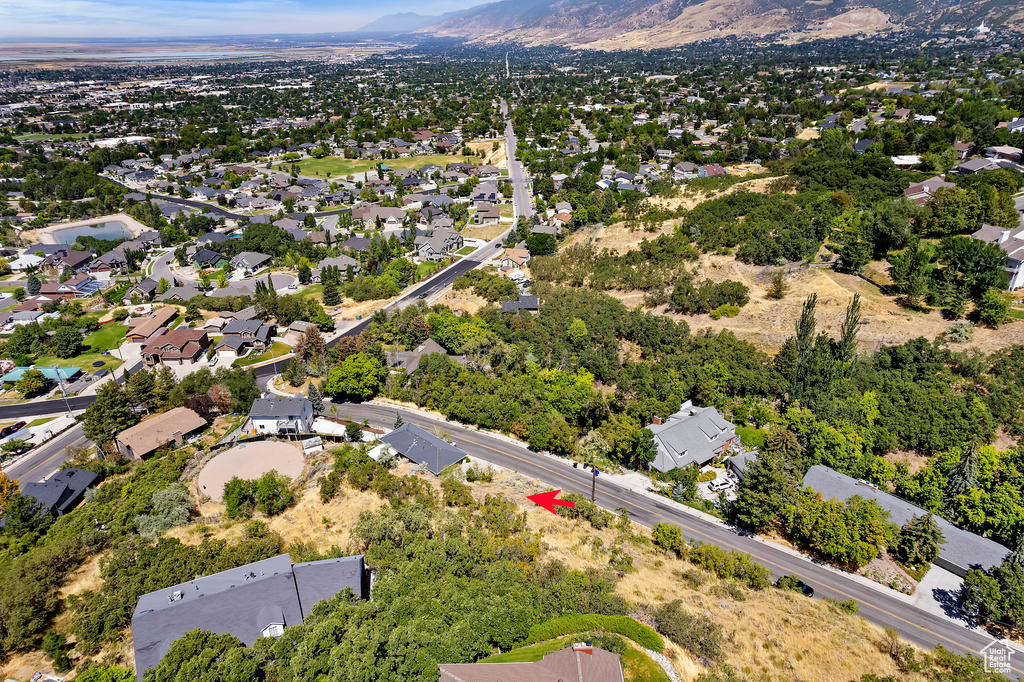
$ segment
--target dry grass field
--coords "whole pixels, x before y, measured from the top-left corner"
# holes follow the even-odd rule
[[[723,581],[651,546],[647,530],[633,523],[628,534],[614,528],[596,531],[586,522],[553,516],[527,500],[526,496],[544,489],[539,483],[497,468],[493,482],[470,484],[475,498],[481,502],[487,494],[504,494],[526,510],[529,529],[542,537],[540,560],[558,559],[572,569],[607,568],[611,547],[618,547],[633,558],[634,571],[620,577],[615,591],[628,600],[651,608],[681,598],[688,610],[708,616],[723,627],[725,659],[743,678],[785,681],[796,679],[829,681],[857,679],[862,674],[892,675],[913,682],[919,677],[899,673],[891,659],[878,648],[884,637],[880,629],[857,617],[842,613],[825,603],[773,590],[754,592]],[[331,459],[328,453],[309,458],[296,505],[274,518],[258,516],[289,543],[302,542],[324,552],[334,546],[352,551],[350,533],[361,512],[385,507],[388,503],[371,492],[359,492],[344,484],[335,500],[321,504],[315,480],[315,470]],[[245,523],[223,518],[223,504],[205,501],[197,510],[200,518],[191,525],[172,530],[166,535],[194,545],[208,537],[236,541],[241,538]],[[36,670],[49,670],[48,661],[41,653],[29,653],[10,658],[1,672],[16,679],[26,679]],[[62,597],[100,586],[100,557],[96,557],[76,572],[62,591]],[[683,681],[693,682],[705,668],[691,655],[671,642],[666,652]],[[123,638],[94,657],[97,662],[132,664],[130,631]],[[423,475],[405,463],[394,470],[398,475]],[[60,615],[57,625],[66,627],[69,614]],[[439,481],[431,475],[425,478],[439,491]]]

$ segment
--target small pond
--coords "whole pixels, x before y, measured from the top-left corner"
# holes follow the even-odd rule
[[[110,221],[105,223],[54,230],[54,235],[59,243],[74,244],[78,236],[89,236],[104,240],[111,240],[130,239],[132,235],[124,223],[117,221]]]

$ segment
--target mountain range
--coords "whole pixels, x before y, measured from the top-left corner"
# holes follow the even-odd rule
[[[910,28],[970,29],[984,20],[988,26],[1024,29],[1024,5],[1003,0],[861,0],[856,4],[842,0],[553,0],[500,0],[434,19],[417,15],[393,15],[371,23],[394,27],[405,20],[411,25],[421,18],[427,23],[406,30],[441,37],[463,38],[472,42],[498,43],[509,42],[530,46],[549,45],[608,50],[667,47],[732,35],[779,35],[786,41],[836,37]]]

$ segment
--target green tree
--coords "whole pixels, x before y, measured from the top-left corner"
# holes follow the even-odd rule
[[[53,524],[53,518],[42,505],[34,497],[16,492],[9,497],[5,510],[5,521],[4,532],[11,537],[18,537],[31,533],[44,533]]]
[[[50,346],[53,353],[60,358],[71,358],[79,355],[83,347],[81,335],[77,328],[66,326],[56,330],[51,340]]]
[[[971,490],[978,488],[979,454],[978,442],[972,442],[962,454],[958,461],[949,472],[945,493],[945,504],[948,509],[953,509],[958,497],[969,494]]]
[[[85,412],[83,424],[85,436],[102,446],[111,447],[117,435],[122,431],[132,426],[138,421],[138,417],[131,409],[127,395],[118,383],[110,381],[102,384],[96,392],[96,400],[88,406]]]
[[[1010,308],[1006,296],[1002,293],[993,289],[988,289],[975,306],[981,322],[992,327],[996,327],[1004,323],[1008,320]]]
[[[733,507],[736,520],[743,526],[757,530],[767,529],[782,520],[784,510],[792,504],[799,486],[791,464],[779,451],[763,450],[757,457],[751,466],[745,472],[737,494],[737,499]]]
[[[187,322],[192,322],[202,318],[202,314],[197,304],[191,301],[186,306],[184,317]]]
[[[657,445],[653,434],[649,428],[644,428],[637,431],[634,438],[633,451],[632,450],[633,458],[632,465],[638,469],[649,467],[654,461],[658,453]]]
[[[156,406],[156,384],[153,372],[142,368],[131,375],[125,383],[125,389],[129,398],[133,405],[144,408],[148,411],[154,410]]]
[[[567,339],[576,350],[581,350],[588,336],[588,332],[586,324],[580,318],[574,318],[568,328],[566,333]]]
[[[890,256],[890,276],[902,293],[902,303],[908,307],[920,307],[921,299],[927,289],[927,278],[925,268],[928,262],[928,255],[920,239],[914,237],[909,242],[906,249]]]
[[[158,283],[157,293],[160,294],[166,293],[170,287],[170,283],[168,281],[165,277],[161,277]]]
[[[300,283],[308,283],[311,278],[311,269],[308,263],[304,261],[300,263],[297,269],[297,276]]]
[[[396,412],[396,416],[393,428],[396,429],[400,428],[401,426],[405,424],[405,420],[402,417],[400,413]]]
[[[377,394],[387,374],[387,369],[375,358],[361,352],[350,355],[341,364],[331,370],[323,387],[324,392],[330,395],[352,400],[368,400]]]
[[[310,383],[308,391],[308,398],[312,405],[314,414],[321,414],[324,410],[324,403],[323,398],[319,390],[315,384]]]
[[[26,291],[24,287],[18,287],[14,289],[13,295],[16,300],[20,302],[26,300]]]
[[[933,515],[929,513],[924,516],[915,516],[901,529],[895,555],[903,565],[924,567],[928,565],[938,556],[941,546],[945,539]]]
[[[292,502],[294,497],[291,487],[291,479],[287,476],[280,474],[276,471],[272,470],[259,478],[255,483],[255,494],[258,510],[270,516],[278,514],[288,507]]]
[[[359,425],[354,423],[348,423],[345,428],[346,438],[351,442],[361,442],[363,433]]]
[[[34,296],[38,295],[40,291],[42,283],[36,274],[33,272],[28,275],[26,282],[26,288],[29,295]]]
[[[71,665],[68,655],[68,648],[66,639],[63,634],[54,631],[50,631],[44,636],[41,648],[50,657],[57,672],[66,672],[71,669]]]
[[[26,397],[38,394],[46,388],[46,382],[44,374],[40,370],[34,369],[30,369],[25,371],[21,378],[15,383],[15,387],[22,395]]]
[[[789,287],[786,280],[785,271],[781,268],[773,271],[767,291],[767,296],[773,299],[780,300],[785,297]]]

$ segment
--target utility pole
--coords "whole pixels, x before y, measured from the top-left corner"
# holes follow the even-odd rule
[[[64,388],[62,379],[61,368],[53,364],[53,368],[57,377],[58,385],[61,391],[67,411],[67,416],[71,418],[72,413],[66,392]]]
[[[594,502],[595,500],[596,487],[596,483],[599,473],[599,469],[595,466],[593,470],[592,487],[591,501]]]

